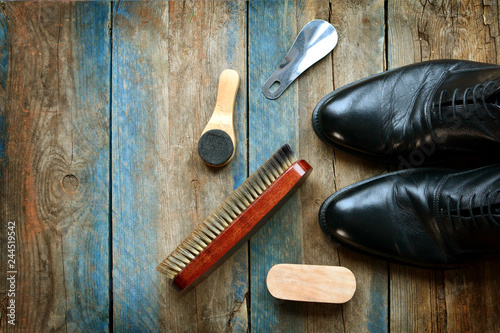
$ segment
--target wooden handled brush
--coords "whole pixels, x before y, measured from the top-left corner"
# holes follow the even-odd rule
[[[226,260],[260,228],[286,201],[304,181],[308,176],[312,168],[304,159],[297,162],[291,147],[287,143],[275,153],[240,186],[206,219],[158,266],[157,270],[165,274],[172,280],[173,285],[182,291],[197,284]]]
[[[234,156],[236,145],[235,133],[233,124],[234,112],[234,107],[240,81],[239,75],[235,70],[227,69],[220,74],[216,105],[210,120],[203,131],[198,144],[198,152],[203,161],[208,165],[215,167],[221,167],[229,163]]]

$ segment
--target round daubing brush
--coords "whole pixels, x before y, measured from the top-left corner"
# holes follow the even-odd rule
[[[215,167],[221,167],[229,163],[235,153],[236,144],[233,121],[234,106],[240,80],[238,73],[234,70],[226,69],[220,74],[217,100],[216,105],[210,120],[203,131],[198,144],[198,152],[203,161],[208,165]]]

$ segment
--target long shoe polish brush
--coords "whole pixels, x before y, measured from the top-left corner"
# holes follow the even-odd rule
[[[189,287],[193,287],[225,261],[256,233],[263,224],[271,217],[302,184],[308,176],[312,168],[305,160],[297,160],[291,148],[287,143],[275,153],[240,186],[207,218],[157,267],[158,271],[167,275],[179,291],[183,291]]]

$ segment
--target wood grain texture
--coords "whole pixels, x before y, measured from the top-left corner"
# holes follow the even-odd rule
[[[498,260],[465,269],[447,271],[427,270],[387,263],[340,248],[327,239],[318,226],[317,213],[322,202],[335,191],[355,182],[386,171],[386,166],[368,162],[329,148],[316,137],[311,127],[311,112],[318,101],[333,89],[384,70],[428,59],[455,58],[500,63],[499,0],[460,0],[407,1],[254,0],[246,1],[171,1],[148,3],[81,3],[2,3],[0,12],[0,331],[107,331],[112,319],[115,331],[268,332],[382,332],[390,330],[396,332],[499,332],[500,265]],[[315,168],[302,188],[246,246],[190,293],[180,296],[155,268],[207,215],[274,151],[286,141]],[[277,301],[266,291],[265,278],[269,269],[278,262],[344,266],[353,271],[359,286],[352,300],[344,304],[300,304]],[[266,100],[260,89],[285,55],[301,28],[312,19],[329,20],[339,31],[339,42],[334,51],[305,72],[275,101]],[[236,156],[228,166],[218,171],[204,165],[197,153],[196,144],[215,107],[219,74],[226,68],[236,69],[241,78],[235,111]],[[6,221],[17,221],[17,324],[14,329],[6,327]],[[113,257],[113,305],[109,298],[109,257]],[[110,246],[110,215],[112,219],[112,250]]]
[[[318,222],[318,211],[320,206],[327,197],[335,191],[335,177],[333,165],[333,149],[321,142],[312,129],[311,122],[311,114],[317,103],[327,94],[333,90],[333,56],[338,51],[337,46],[331,53],[306,71],[295,81],[298,87],[298,107],[299,149],[301,157],[309,161],[315,168],[299,192],[301,212],[304,256],[304,264],[339,266],[339,256],[336,245],[332,243],[320,229]],[[343,305],[331,304],[307,303],[307,331],[312,332],[335,332],[344,331]],[[309,22],[314,19],[321,19],[331,22],[330,1],[326,0],[305,1],[298,1],[297,26],[298,31]],[[335,2],[332,6],[338,6]],[[333,23],[336,28],[339,27]]]
[[[356,289],[356,283],[355,278],[351,271],[344,267],[338,266],[314,265],[292,264],[279,264],[272,267],[267,276],[266,280],[266,284],[269,291],[275,298],[284,300],[308,302],[331,303],[337,304],[349,301],[352,297]]]
[[[437,59],[460,59],[496,63],[500,61],[498,50],[500,41],[498,19],[498,1],[494,0],[481,1],[475,0],[455,0],[449,1],[442,0],[430,2],[420,3],[415,2],[402,4],[396,1],[389,1],[388,9],[389,35],[388,47],[389,63],[391,68],[397,67],[416,62]]]
[[[332,24],[339,30],[339,42],[333,54],[333,64],[334,85],[336,89],[362,78],[381,72],[385,69],[385,36],[384,1],[380,0],[370,1],[348,1],[332,4]],[[356,253],[340,247],[339,254],[339,265],[349,268],[356,277],[358,288],[352,300],[343,305],[343,316],[345,331],[356,331],[383,332],[388,330],[388,284],[387,263]],[[387,169],[384,165],[373,163],[337,150],[333,160],[335,176],[335,190],[339,190],[344,187],[358,181],[380,174]]]
[[[250,172],[256,170],[278,147],[288,142],[301,158],[299,149],[298,116],[298,85],[296,80],[277,100],[268,100],[262,93],[262,86],[275,70],[293,43],[300,29],[297,25],[297,2],[292,0],[278,1],[253,0],[248,2],[248,19],[249,39],[248,43],[249,107],[249,164]],[[281,302],[272,297],[267,290],[265,280],[269,269],[277,263],[303,263],[303,244],[301,227],[302,223],[299,197],[295,194],[285,205],[250,241],[251,315],[252,329],[256,331],[275,332],[300,332],[306,330],[307,320],[307,307],[303,304],[295,304],[287,302]]]
[[[16,251],[16,326],[6,325],[3,299],[0,331],[40,332],[45,331],[107,331],[109,323],[108,217],[109,211],[109,62],[109,3],[70,3],[62,4],[10,3],[1,5],[0,25],[2,38],[1,65],[0,167],[1,210],[0,217],[2,225],[0,290],[6,290],[4,222],[15,221],[17,234]]]
[[[246,86],[241,86],[238,94],[235,120],[238,142],[235,157],[230,165],[222,169],[214,170],[205,165],[197,154],[197,142],[212,113],[216,100],[219,76],[223,69],[231,68],[237,71],[245,83],[246,53],[245,2],[187,2],[173,1],[152,3],[118,3],[113,10],[113,255],[114,327],[117,331],[130,330],[211,332],[230,331],[246,331],[247,325],[246,294],[248,290],[247,248],[243,248],[193,291],[181,296],[169,286],[167,278],[154,268],[246,178]]]
[[[498,324],[500,311],[499,303],[492,300],[500,298],[499,260],[469,268],[442,272],[391,264],[391,321],[390,326],[393,331],[434,332],[496,332],[500,331]],[[498,1],[455,1],[417,2],[402,2],[389,1],[388,7],[389,37],[388,45],[389,67],[394,68],[420,61],[450,58],[496,63],[500,63],[498,4]]]

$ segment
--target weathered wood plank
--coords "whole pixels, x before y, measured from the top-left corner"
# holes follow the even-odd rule
[[[248,288],[247,248],[243,248],[192,292],[180,295],[168,285],[167,278],[155,270],[157,264],[163,259],[246,178],[246,30],[245,2],[172,2],[149,3],[120,3],[114,8],[113,39],[113,242],[114,326],[115,330],[188,331],[245,331],[248,325],[246,295]],[[232,68],[240,74],[242,83],[237,101],[236,123],[238,144],[235,157],[229,165],[221,169],[213,169],[206,166],[197,154],[197,141],[215,106],[219,75],[225,68]]]
[[[407,331],[424,332],[441,332],[446,331],[446,319],[444,299],[444,284],[441,282],[443,278],[443,273],[439,271],[418,268],[395,264],[391,264],[390,285],[390,294],[391,300],[390,309],[391,313],[390,324],[390,329],[399,332]]]
[[[255,331],[387,331],[387,286],[390,282],[392,331],[498,331],[499,261],[447,272],[392,265],[389,282],[385,263],[332,246],[317,227],[317,211],[323,200],[337,189],[384,171],[385,167],[333,151],[316,138],[310,126],[310,113],[318,100],[333,89],[384,69],[384,24],[383,1],[331,3],[327,0],[305,0],[284,2],[250,1],[250,68],[250,160],[246,161],[246,4],[242,2],[170,2],[150,4],[120,3],[114,10],[113,35],[113,231],[115,326],[117,330],[245,331],[248,327],[247,316],[248,271],[252,272],[252,326]],[[17,221],[18,275],[17,330],[106,331],[108,326],[109,113],[109,3],[48,4],[13,4],[5,4],[0,11],[0,215],[0,263],[7,261],[5,224],[9,220]],[[250,268],[245,247],[192,293],[179,297],[153,268],[247,176],[247,162],[252,172],[276,149],[287,140],[315,169],[297,196],[252,240]],[[389,68],[424,60],[450,57],[500,63],[498,1],[389,2]],[[356,274],[359,287],[353,300],[343,306],[276,302],[265,290],[265,277],[272,264],[284,262],[347,266]],[[206,168],[196,154],[196,142],[214,107],[219,72],[230,66],[243,76],[238,99],[238,148],[236,158],[223,171]],[[333,53],[302,75],[276,102],[265,99],[259,89],[285,54],[300,29],[312,18],[330,19],[339,32],[339,44]],[[1,332],[6,326],[6,277],[3,268],[0,274]]]
[[[333,77],[332,64],[333,54],[330,54],[301,75],[297,81],[298,91],[298,110],[299,150],[301,157],[305,159],[315,168],[303,186],[300,195],[304,256],[304,263],[309,264],[339,266],[339,256],[336,248],[321,231],[318,222],[318,211],[321,204],[335,189],[335,178],[332,163],[332,149],[319,140],[312,129],[311,122],[312,111],[320,99],[333,90]],[[307,307],[307,332],[336,332],[345,330],[342,310],[344,305],[309,303]],[[299,30],[311,20],[316,19],[330,20],[330,4],[328,0],[322,1],[316,0],[310,1],[298,1],[298,14],[297,29]]]
[[[385,70],[385,38],[384,1],[379,0],[360,2],[353,2],[349,1],[332,3],[332,24],[339,30],[339,42],[333,56],[334,87],[339,88],[347,84]],[[387,263],[351,251],[341,247],[339,251],[339,264],[350,269],[356,277],[358,287],[352,300],[343,305],[344,318],[344,326],[346,331],[370,331],[383,332],[388,330],[388,284]],[[335,187],[330,188],[331,193],[355,182],[380,174],[387,169],[384,165],[378,164],[335,150],[333,161],[335,177]]]
[[[498,302],[492,301],[499,298],[500,288],[499,275],[499,261],[495,261],[470,268],[444,272],[391,265],[391,330],[400,331],[446,331],[455,332],[462,331],[495,332],[499,330],[498,325],[500,311]],[[388,11],[389,33],[389,67],[393,68],[420,61],[447,58],[452,58],[499,63],[499,38],[498,1],[459,1],[415,2],[402,2],[389,1]]]
[[[388,15],[389,29],[389,62],[391,68],[397,67],[416,62],[435,59],[462,59],[495,63],[499,60],[497,52],[499,37],[498,14],[498,1],[494,0],[487,1],[469,0],[455,0],[447,1],[442,0],[433,2],[401,4],[395,1],[389,1],[389,11]]]
[[[447,326],[448,332],[500,332],[500,305],[498,301],[500,292],[500,262],[498,260],[487,263],[455,271],[445,272],[444,286],[446,301]]]
[[[257,1],[249,1],[249,44],[248,48],[249,102],[249,161],[250,173],[255,170],[275,151],[283,144],[288,142],[299,154],[298,109],[298,86],[296,81],[278,99],[273,101],[266,99],[261,90],[263,84],[278,66],[292,44],[299,30],[297,22],[297,2],[292,0],[282,1]],[[299,197],[296,193],[250,241],[251,315],[252,329],[256,331],[283,332],[305,331],[307,323],[307,308],[305,304],[276,301],[267,291],[265,280],[269,269],[274,265],[280,263],[303,263],[302,223]]]
[[[8,3],[1,5],[1,76],[0,143],[1,253],[0,291],[6,290],[6,242],[4,225],[9,221],[16,221],[16,326],[6,325],[3,293],[0,327],[0,331],[107,331],[109,323],[108,217],[109,211],[109,37],[108,33],[109,3],[68,3],[64,4]]]

